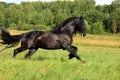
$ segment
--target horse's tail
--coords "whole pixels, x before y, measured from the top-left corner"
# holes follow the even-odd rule
[[[7,44],[8,46],[6,48],[14,47],[15,46],[19,43],[21,36],[22,35],[12,35],[9,33],[10,32],[4,29],[0,29],[0,40],[1,38],[2,42],[0,42],[2,44]]]

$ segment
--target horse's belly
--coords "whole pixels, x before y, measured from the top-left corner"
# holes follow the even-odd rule
[[[45,49],[59,49],[60,47],[61,46],[57,43],[52,42],[48,43],[49,42],[44,42],[38,41],[40,42],[36,45],[39,47]]]

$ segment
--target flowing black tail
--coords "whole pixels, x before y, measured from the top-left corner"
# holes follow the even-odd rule
[[[8,31],[4,29],[0,29],[0,40],[1,38],[2,42],[0,42],[2,44],[7,44],[7,45],[3,50],[7,48],[13,47],[17,45],[19,43],[20,39],[20,36],[22,35],[11,35]]]

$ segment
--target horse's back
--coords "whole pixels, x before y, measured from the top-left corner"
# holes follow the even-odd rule
[[[37,31],[31,31],[23,34],[21,40],[21,45],[26,47],[29,48],[32,46],[33,46],[34,42],[38,36],[39,36],[45,33],[44,31],[39,31],[35,30]]]

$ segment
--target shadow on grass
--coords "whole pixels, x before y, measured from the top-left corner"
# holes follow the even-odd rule
[[[63,58],[61,57],[57,58],[59,57],[39,57],[35,58],[31,59],[33,58],[29,59],[34,61],[38,60],[37,61],[41,60],[40,61],[50,60],[54,60],[63,61],[67,61],[67,57],[66,60],[63,56]]]

